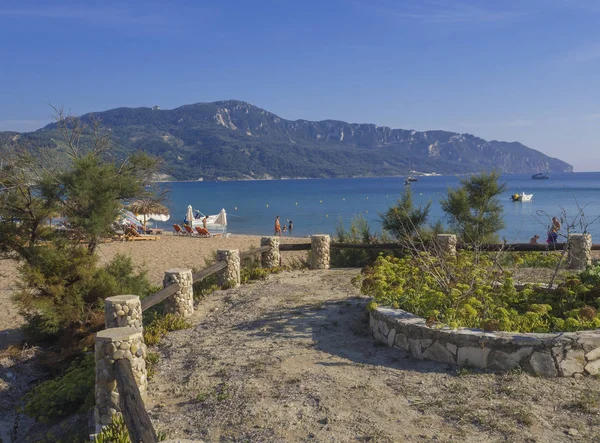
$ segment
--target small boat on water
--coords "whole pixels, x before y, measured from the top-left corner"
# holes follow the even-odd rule
[[[532,175],[532,179],[549,179],[549,173],[547,172],[541,172]]]
[[[533,194],[527,194],[523,193],[519,194],[518,193],[511,195],[510,199],[514,202],[528,202],[532,200]]]
[[[225,231],[227,224],[227,217],[226,212],[224,208],[217,214],[213,215],[206,215],[199,210],[193,210],[191,205],[189,205],[184,219],[184,223],[189,224],[193,228],[197,226],[201,227],[205,226],[203,221],[206,217],[206,225],[209,230],[212,229]]]

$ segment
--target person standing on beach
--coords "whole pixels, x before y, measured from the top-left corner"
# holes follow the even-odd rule
[[[292,235],[293,225],[293,224],[292,220],[288,220],[289,225],[288,227],[288,231],[290,236]]]
[[[280,216],[276,216],[275,225],[275,235],[277,235],[281,236],[281,235]]]
[[[553,217],[552,220],[553,229],[557,232],[561,229],[561,224],[557,217]]]
[[[202,219],[203,227],[206,231],[207,229],[207,224],[208,216],[206,216]]]

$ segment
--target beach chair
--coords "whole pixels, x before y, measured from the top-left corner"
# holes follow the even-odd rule
[[[135,227],[131,226],[130,226],[125,229],[125,231],[126,239],[130,241],[147,240],[157,240],[158,238],[157,236],[151,235],[143,235],[139,233]]]
[[[195,229],[200,237],[211,238],[221,237],[223,235],[220,233],[216,234],[212,234],[207,230],[204,228],[200,227],[196,227]]]
[[[189,225],[184,225],[184,228],[187,234],[194,236],[197,235],[192,229]]]
[[[174,232],[175,230],[174,235],[186,235],[187,233],[182,230],[181,226],[177,224],[173,224]]]

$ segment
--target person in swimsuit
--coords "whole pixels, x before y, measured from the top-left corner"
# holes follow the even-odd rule
[[[281,236],[280,216],[278,216],[280,215],[276,216],[275,225],[275,235],[279,235]]]

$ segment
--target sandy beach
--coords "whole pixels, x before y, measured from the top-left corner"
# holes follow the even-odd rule
[[[245,235],[232,235],[228,238],[196,238],[184,236],[175,236],[167,234],[161,236],[155,241],[141,241],[111,242],[100,245],[98,253],[102,264],[108,262],[117,254],[121,253],[132,257],[138,269],[145,269],[148,273],[148,277],[153,284],[162,285],[163,274],[166,270],[174,268],[187,267],[198,270],[206,267],[206,260],[211,260],[218,249],[237,249],[244,251],[260,246],[261,236]],[[16,286],[18,279],[16,262],[9,260],[0,260],[0,350],[9,341],[13,344],[19,337],[16,330],[23,324],[23,320],[11,298]],[[306,252],[289,252],[282,255],[284,264],[306,256]],[[281,243],[301,243],[310,242],[310,238],[282,237]]]

